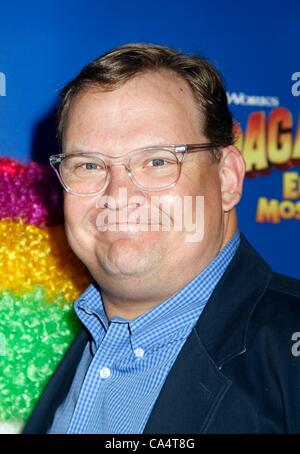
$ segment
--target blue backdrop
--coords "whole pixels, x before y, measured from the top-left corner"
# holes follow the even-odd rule
[[[188,52],[199,52],[209,57],[222,72],[226,80],[231,109],[243,132],[239,142],[248,166],[243,199],[238,208],[240,227],[275,270],[300,278],[298,262],[300,247],[298,239],[300,212],[300,125],[298,121],[300,108],[300,83],[299,38],[300,0],[275,1],[271,0],[246,2],[217,0],[210,2],[196,0],[128,1],[88,0],[84,2],[75,0],[53,0],[44,2],[26,1],[2,2],[0,6],[0,155],[13,157],[25,161],[34,160],[45,162],[50,153],[55,152],[54,127],[54,109],[58,92],[67,81],[75,76],[83,65],[111,48],[127,42],[149,42],[170,45]]]

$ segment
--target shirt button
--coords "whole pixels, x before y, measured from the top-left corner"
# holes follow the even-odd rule
[[[137,358],[138,357],[143,357],[144,355],[144,350],[141,348],[139,347],[135,349],[134,352]]]
[[[84,312],[88,315],[93,315],[93,312],[89,309],[84,309]]]
[[[104,379],[109,378],[111,374],[111,372],[109,368],[105,367],[103,367],[102,369],[101,367],[100,373],[100,377]]]

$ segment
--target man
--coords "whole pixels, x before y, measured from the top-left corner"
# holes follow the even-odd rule
[[[243,158],[233,144],[232,122],[222,81],[215,68],[203,58],[185,55],[173,49],[155,45],[133,44],[115,49],[89,64],[63,90],[59,112],[59,131],[63,153],[49,158],[65,190],[64,204],[66,233],[72,249],[87,267],[95,281],[75,303],[75,309],[83,328],[50,381],[26,426],[25,433],[289,433],[300,432],[300,358],[292,354],[292,335],[300,329],[300,287],[297,281],[275,274],[238,231],[235,207],[240,200],[245,169]]]

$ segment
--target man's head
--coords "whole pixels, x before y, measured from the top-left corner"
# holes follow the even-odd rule
[[[240,198],[244,173],[244,162],[239,152],[233,145],[232,118],[228,109],[226,94],[220,77],[215,69],[205,59],[183,55],[175,50],[160,46],[144,45],[126,45],[108,53],[86,66],[75,80],[70,82],[63,91],[59,113],[59,134],[64,152],[67,156],[91,153],[83,168],[98,175],[105,170],[89,158],[100,153],[107,156],[110,176],[103,191],[85,197],[65,192],[65,215],[67,236],[74,251],[85,264],[110,300],[121,301],[132,305],[144,303],[144,308],[162,300],[183,286],[204,268],[227,242],[236,228],[234,209]],[[159,146],[164,150],[170,145],[198,144],[213,143],[214,148],[186,154],[179,166],[181,171],[176,184],[161,188],[159,192],[137,185],[130,172],[127,155],[130,151]],[[163,214],[169,218],[171,228],[167,230],[151,228],[152,218],[147,219],[148,229],[116,222],[115,229],[99,229],[99,217],[113,213],[150,213],[153,205],[153,196],[160,196],[169,203],[170,210]],[[192,204],[184,214],[194,226],[203,219],[203,239],[195,242],[186,241],[188,228],[184,220],[181,229],[175,227],[177,200],[192,199]],[[165,181],[171,162],[166,157],[162,159],[154,158],[138,169],[142,176],[152,183],[154,171],[157,184]],[[204,197],[204,213],[197,210],[196,198]]]

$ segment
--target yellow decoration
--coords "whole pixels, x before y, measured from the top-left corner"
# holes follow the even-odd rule
[[[45,288],[47,300],[54,299],[57,295],[61,295],[69,301],[74,301],[91,282],[91,278],[87,271],[73,253],[68,245],[63,226],[62,225],[41,228],[21,221],[3,220],[0,223],[0,292],[10,290],[20,295],[31,290],[37,285],[41,285]]]

